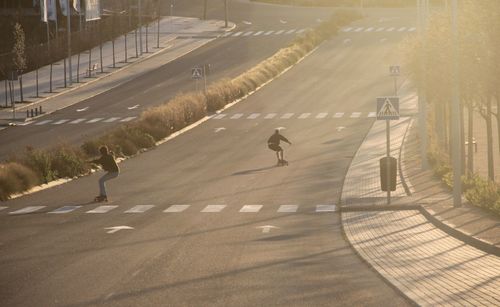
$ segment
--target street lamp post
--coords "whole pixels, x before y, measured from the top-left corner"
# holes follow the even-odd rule
[[[453,175],[453,201],[454,207],[460,207],[461,205],[462,184],[461,180],[462,168],[461,157],[462,153],[461,142],[461,133],[460,110],[459,84],[458,49],[458,22],[457,18],[458,4],[458,0],[452,0],[452,65],[453,77],[451,121],[452,121],[452,143],[453,153],[452,157]]]
[[[420,143],[421,169],[426,171],[429,167],[427,159],[428,136],[427,132],[426,103],[426,89],[425,56],[425,46],[426,42],[425,33],[427,9],[426,6],[427,3],[426,0],[417,0],[418,14],[418,25],[420,38],[422,42],[422,53],[420,57],[420,62],[421,78],[422,82],[421,86],[418,91],[418,115]]]

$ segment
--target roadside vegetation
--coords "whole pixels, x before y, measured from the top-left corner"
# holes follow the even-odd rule
[[[500,80],[500,47],[498,39],[500,35],[500,2],[496,0],[473,1],[465,0],[460,2],[458,17],[458,36],[459,72],[457,76],[453,75],[451,14],[446,11],[432,14],[423,37],[415,37],[407,41],[404,47],[409,68],[414,82],[418,87],[420,92],[427,96],[427,113],[430,142],[428,158],[437,176],[443,180],[448,186],[452,186],[452,170],[449,158],[453,155],[451,143],[451,132],[452,82],[455,77],[459,79],[462,137],[461,135],[463,172],[462,177],[465,197],[473,204],[500,214],[500,185],[495,180],[495,164],[494,159],[500,152],[500,94],[499,90]],[[486,155],[483,160],[487,162],[487,178],[481,178],[475,171],[474,163],[476,130],[482,128],[480,133],[486,133]],[[481,118],[481,122],[475,123],[475,118]],[[495,121],[498,132],[494,133]],[[498,148],[493,148],[496,141]],[[494,140],[495,133],[498,139]]]
[[[182,129],[233,102],[244,97],[271,80],[300,60],[325,40],[330,38],[336,34],[339,28],[360,17],[352,11],[337,12],[329,21],[323,22],[314,29],[309,31],[298,37],[286,47],[282,49],[253,68],[232,79],[219,80],[208,87],[206,93],[196,92],[183,93],[159,106],[151,108],[143,112],[137,121],[121,125],[98,138],[88,140],[79,147],[71,146],[67,144],[60,144],[49,149],[26,148],[25,152],[9,159],[5,162],[0,164],[0,200],[6,200],[14,194],[21,193],[37,185],[61,178],[71,178],[88,174],[91,170],[90,166],[86,161],[97,155],[99,146],[106,145],[119,156],[124,157],[133,156],[143,151],[155,147],[157,143],[173,133]]]
[[[250,1],[257,2],[285,5],[303,6],[316,7],[359,7],[361,6],[366,7],[402,7],[415,6],[415,2],[406,0],[252,0]]]

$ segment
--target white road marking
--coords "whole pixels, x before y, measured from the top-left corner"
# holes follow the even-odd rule
[[[343,40],[343,44],[349,44],[353,41],[351,39],[347,38]]]
[[[226,128],[222,127],[217,127],[219,128],[215,128],[214,131],[215,133],[219,133],[218,132],[226,130]]]
[[[282,117],[281,115],[281,119],[289,119],[295,114],[293,113],[285,113]]]
[[[127,117],[119,121],[122,122],[128,122],[133,120],[138,117],[136,116],[130,116],[132,117]]]
[[[386,30],[387,32],[391,32],[395,30],[395,28],[393,27],[391,27]]]
[[[254,32],[252,31],[248,31],[250,32],[246,32],[246,33],[242,35],[244,36],[248,36],[252,34]]]
[[[300,34],[306,31],[308,29],[301,29],[297,31],[296,30],[296,34]]]
[[[106,232],[109,234],[111,234],[117,232],[121,230],[132,230],[135,228],[128,226],[114,226],[112,227],[108,227],[103,229],[108,230],[110,230]],[[111,297],[113,293],[109,294],[111,295],[107,295],[110,297]]]
[[[207,213],[211,213],[220,212],[227,206],[225,205],[209,205],[205,207],[201,212]]]
[[[296,30],[297,29],[292,29],[290,30],[285,33],[286,35],[294,33]]]
[[[316,208],[316,212],[335,212],[336,208],[336,206],[334,205],[317,205]]]
[[[284,30],[280,30],[276,32],[275,31],[275,35],[278,35],[284,33],[282,32],[286,32]]]
[[[95,123],[104,119],[105,118],[95,118],[93,119],[86,122],[87,123]]]
[[[416,31],[416,27],[412,27],[408,29],[408,32],[412,32]]]
[[[9,207],[4,206],[0,206],[0,211],[8,208]]]
[[[51,124],[55,125],[59,125],[65,123],[69,121],[69,119],[62,119],[64,120],[60,120]]]
[[[261,34],[265,31],[259,31],[255,33],[254,32],[254,36],[262,35]]]
[[[262,229],[262,233],[269,233],[271,229],[279,229],[279,227],[274,226],[270,225],[266,225],[264,226],[260,226],[256,227],[258,229]]]
[[[77,124],[82,122],[88,119],[82,118],[78,119],[77,119],[70,122],[70,124]]]
[[[244,20],[243,19],[242,23],[247,25],[251,25],[252,23],[252,22]]]
[[[278,114],[274,113],[270,113],[268,114],[263,118],[267,119],[272,119],[273,118]]]
[[[234,114],[234,115],[229,118],[231,119],[237,119],[241,118],[244,114],[242,113],[236,113],[238,114]]]
[[[381,40],[380,38],[380,43],[383,43],[387,41],[387,39],[386,38],[382,38]]]
[[[311,114],[312,113],[302,113],[298,118],[300,119],[304,119],[308,118]]]
[[[30,213],[35,212],[46,207],[47,206],[29,206],[22,209],[17,210],[9,213],[11,215],[27,214]]]
[[[322,119],[327,117],[328,115],[328,113],[320,113],[315,117],[318,119]]]
[[[340,132],[346,128],[347,127],[341,126],[337,127],[336,126],[336,131],[339,132]]]
[[[360,27],[356,29],[355,28],[354,32],[361,32],[364,28],[365,27]]]
[[[277,127],[274,129],[281,131],[282,130],[286,130],[286,128],[284,127]]]
[[[374,30],[374,28],[372,27],[370,27],[366,29],[365,32],[370,32]]]
[[[288,22],[285,20],[280,19],[280,23],[285,24]]]
[[[120,119],[120,117],[112,117],[108,119],[103,121],[103,122],[108,123],[110,123]]]
[[[227,115],[225,114],[219,114],[215,116],[214,115],[213,119],[221,119],[225,117]]]
[[[386,28],[384,27],[380,27],[378,28],[377,28],[376,32],[380,32],[384,30]]]
[[[258,113],[254,113],[250,115],[246,118],[249,119],[255,119],[257,118],[262,114]]]
[[[273,31],[275,30],[272,30],[267,32],[263,35],[267,36],[275,32]]]
[[[335,112],[334,118],[340,118],[344,116],[344,113],[342,112],[337,112],[336,114]]]
[[[143,213],[155,207],[154,205],[137,205],[126,211],[124,212],[127,213]]]
[[[137,108],[141,105],[137,104],[136,105],[128,107],[127,109],[130,110],[132,110]]]
[[[88,211],[85,213],[92,213],[101,214],[106,213],[118,207],[118,206],[107,205],[103,205]]]
[[[85,108],[77,109],[76,110],[77,112],[81,112],[85,111],[89,109],[89,107],[83,107]]]
[[[22,123],[18,124],[18,126],[26,126],[34,123],[37,121],[29,121]]]
[[[226,33],[222,35],[222,37],[226,37],[231,35],[234,33],[232,32],[226,32]]]
[[[49,212],[47,213],[54,214],[61,214],[68,213],[80,208],[82,206],[64,206]]]
[[[408,28],[404,27],[402,27],[398,29],[398,32],[402,32],[406,30]]]
[[[350,117],[351,118],[359,118],[361,115],[361,113],[359,112],[353,112]]]
[[[369,112],[368,117],[369,118],[377,117],[376,116],[376,112]]]
[[[348,32],[354,29],[352,27],[348,27],[343,29],[342,28],[342,32]]]
[[[170,213],[177,213],[182,212],[189,208],[191,206],[189,205],[171,205],[170,207],[163,211],[163,212]]]
[[[39,122],[34,125],[42,125],[52,122],[52,120],[45,120],[40,122]]]
[[[238,32],[234,34],[233,33],[233,37],[236,37],[241,35],[242,34],[244,33],[242,32]]]
[[[259,212],[263,206],[261,205],[244,205],[240,210],[239,212],[246,213],[252,213]]]
[[[277,212],[286,213],[292,213],[297,212],[298,208],[298,205],[281,205],[278,210]]]

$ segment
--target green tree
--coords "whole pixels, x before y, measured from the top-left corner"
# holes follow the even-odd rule
[[[22,73],[23,70],[27,68],[27,64],[25,49],[25,34],[23,29],[20,23],[16,22],[13,33],[14,39],[14,44],[12,50],[12,55],[13,59],[12,62],[14,67],[13,68],[19,72]],[[22,78],[22,74],[19,80],[20,85],[21,103],[23,100],[23,93]]]

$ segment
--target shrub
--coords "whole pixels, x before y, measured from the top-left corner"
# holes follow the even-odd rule
[[[34,171],[27,167],[19,163],[15,162],[11,162],[0,165],[0,200],[5,201],[13,194],[28,190],[30,188],[40,183],[38,175]]]
[[[20,161],[16,161],[24,165],[29,167],[36,173],[38,177],[41,182],[46,183],[55,179],[56,179],[56,175],[52,167],[52,160],[49,153],[45,150],[39,149],[35,149],[31,147],[27,147]]]
[[[90,169],[89,165],[86,161],[86,157],[83,151],[77,148],[72,147],[67,144],[62,144],[56,147],[55,147],[50,150],[49,155],[51,158],[51,166],[54,173],[56,177],[63,178],[72,178],[80,175],[89,173]]]

